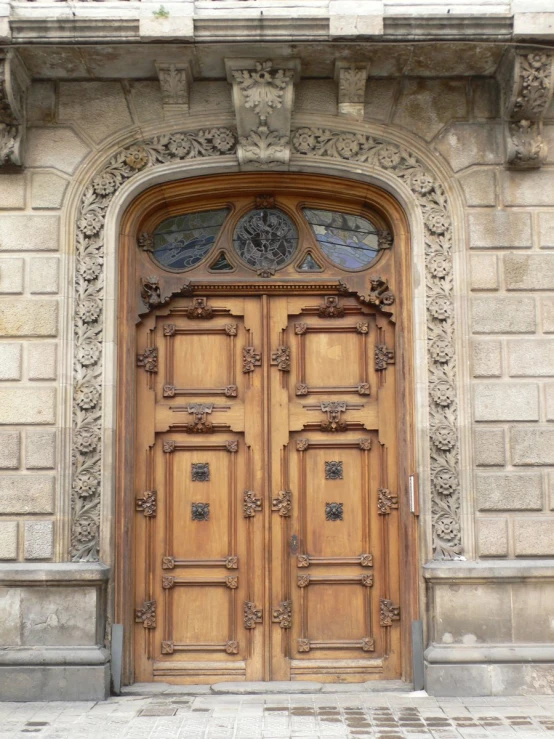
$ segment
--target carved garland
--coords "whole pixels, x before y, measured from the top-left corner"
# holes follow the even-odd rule
[[[172,162],[236,153],[236,134],[228,128],[212,128],[198,131],[164,134],[126,148],[114,155],[92,179],[82,196],[77,221],[75,298],[76,306],[74,321],[75,343],[72,458],[73,466],[71,554],[73,561],[94,561],[98,559],[101,464],[102,399],[101,394],[104,287],[104,221],[109,204],[119,188],[142,170]],[[293,133],[292,148],[299,155],[360,162],[389,171],[407,184],[421,207],[425,225],[425,235],[428,343],[433,537],[436,558],[453,558],[461,553],[459,463],[453,310],[452,237],[448,202],[442,186],[415,156],[400,146],[362,134],[316,128],[300,128]]]

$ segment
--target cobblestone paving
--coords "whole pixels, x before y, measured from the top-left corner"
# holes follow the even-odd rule
[[[0,703],[0,739],[32,736],[53,739],[316,739],[371,737],[383,739],[546,739],[548,732],[554,732],[554,696],[495,698],[435,699],[422,695],[348,692],[311,695],[201,696],[167,695],[151,697],[115,697],[103,702]]]

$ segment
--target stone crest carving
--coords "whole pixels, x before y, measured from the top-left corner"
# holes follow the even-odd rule
[[[239,137],[237,153],[241,168],[282,168],[287,165],[290,157],[290,136],[291,114],[293,105],[294,81],[298,71],[298,63],[294,60],[287,60],[281,64],[277,61],[268,60],[260,62],[255,60],[225,59],[228,80],[233,86],[233,97]]]
[[[19,166],[23,165],[23,153],[25,130],[25,94],[30,82],[30,78],[21,60],[13,50],[0,52],[0,167],[7,164]]]
[[[538,168],[545,162],[547,155],[547,146],[542,137],[542,120],[552,98],[554,78],[554,57],[552,53],[542,50],[529,53],[515,50],[508,53],[502,63],[499,74],[504,99],[506,163],[511,167],[518,169]]]

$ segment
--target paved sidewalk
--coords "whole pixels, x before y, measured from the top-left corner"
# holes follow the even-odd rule
[[[380,739],[545,739],[549,732],[554,732],[554,696],[495,698],[435,699],[421,694],[405,694],[344,692],[307,695],[209,695],[191,696],[167,694],[149,697],[131,696],[115,697],[103,702],[0,703],[0,739],[33,736],[54,739],[243,739],[317,739],[369,737]]]

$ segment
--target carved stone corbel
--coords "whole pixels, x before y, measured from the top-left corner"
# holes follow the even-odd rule
[[[23,63],[17,54],[12,50],[0,52],[0,167],[7,165],[22,166],[25,131],[25,101],[26,91],[30,82],[30,78]]]
[[[335,80],[338,86],[338,110],[340,115],[358,120],[364,119],[364,112],[365,92],[369,67],[368,63],[356,64],[351,64],[345,61],[337,60],[335,64]]]
[[[225,59],[227,81],[233,85],[233,97],[239,140],[237,153],[241,169],[276,168],[285,168],[290,158],[290,136],[291,118],[294,99],[294,84],[299,76],[299,61],[294,59],[281,60]]]
[[[164,114],[188,113],[189,109],[189,96],[193,78],[189,61],[181,64],[159,62],[155,62],[160,84]]]
[[[518,50],[508,52],[502,63],[499,73],[503,96],[505,127],[505,162],[508,167],[519,169],[539,168],[545,161],[547,156],[547,146],[542,137],[542,120],[552,98],[554,78],[554,55],[550,52],[541,49],[540,51]]]

